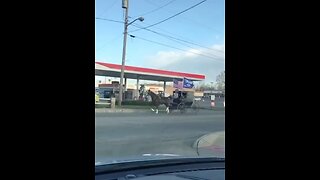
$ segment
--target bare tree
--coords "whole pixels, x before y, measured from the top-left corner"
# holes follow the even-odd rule
[[[213,88],[212,84],[199,83],[198,87],[197,85],[195,89],[198,90],[202,90],[200,91],[207,90],[214,90],[214,86]]]
[[[224,91],[225,89],[225,71],[221,72],[216,78],[216,81],[217,89],[220,90]]]

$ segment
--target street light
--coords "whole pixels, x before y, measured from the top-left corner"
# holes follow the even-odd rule
[[[128,26],[130,25],[137,20],[142,21],[145,19],[142,17],[137,18],[128,24],[128,0],[127,1],[123,1],[124,3],[122,7],[125,9],[125,13],[124,30],[124,35],[123,46],[122,61],[121,70],[120,81],[119,98],[118,104],[120,107],[122,103],[123,89],[123,85],[124,71],[125,63],[126,49],[127,31]]]
[[[144,21],[144,18],[142,17],[140,17],[136,19],[129,23],[128,22],[128,27],[130,25],[137,20],[142,21],[140,22]]]

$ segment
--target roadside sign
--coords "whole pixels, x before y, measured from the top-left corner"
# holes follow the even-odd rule
[[[215,99],[215,95],[211,95],[211,101],[214,101]]]

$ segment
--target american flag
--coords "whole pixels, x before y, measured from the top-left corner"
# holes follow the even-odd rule
[[[179,81],[178,79],[173,79],[173,87],[175,88],[182,89],[183,87],[183,81]]]

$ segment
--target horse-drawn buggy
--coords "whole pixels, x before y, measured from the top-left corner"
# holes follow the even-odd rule
[[[156,109],[151,109],[157,113],[158,113],[158,107],[163,103],[166,107],[166,112],[169,113],[173,111],[179,111],[180,113],[184,113],[188,110],[186,109],[191,109],[193,113],[198,113],[199,111],[199,101],[202,99],[194,96],[194,92],[192,91],[180,91],[176,89],[172,96],[166,97],[160,96],[149,90],[148,89],[148,93],[151,97],[152,101],[152,106]]]
[[[191,112],[198,113],[199,111],[199,102],[201,99],[194,96],[194,92],[192,91],[178,91],[176,90],[173,95],[171,99],[172,100],[169,107],[170,110],[177,110],[181,112],[181,113],[185,113],[187,109],[191,109],[193,111]],[[176,96],[178,97],[173,97]]]

